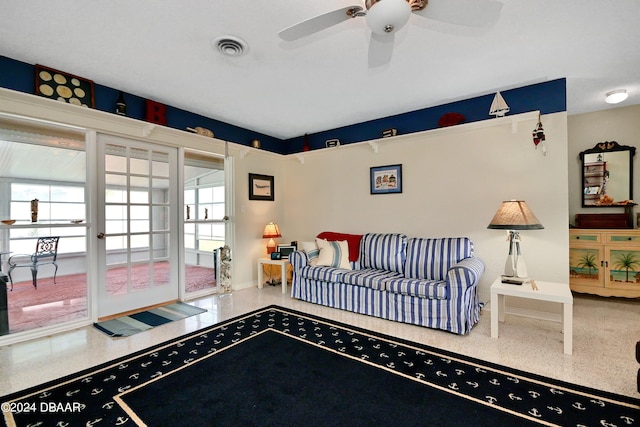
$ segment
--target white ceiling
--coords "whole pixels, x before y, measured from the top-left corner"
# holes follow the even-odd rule
[[[37,63],[96,81],[94,82],[279,138],[289,138],[530,84],[566,77],[569,115],[612,108],[603,102],[605,91],[627,88],[631,97],[619,106],[640,104],[640,0],[504,0],[500,18],[493,27],[481,29],[454,26],[415,16],[397,34],[391,63],[374,69],[368,66],[369,31],[364,18],[352,19],[296,42],[284,42],[276,35],[279,30],[313,16],[345,6],[363,4],[357,0],[255,0],[247,3],[234,0],[106,0],[0,0],[0,55],[33,64]],[[239,58],[224,57],[212,48],[211,40],[224,35],[239,36],[249,44],[249,51]]]

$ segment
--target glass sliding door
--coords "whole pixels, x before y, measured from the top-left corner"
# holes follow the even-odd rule
[[[87,157],[85,150],[85,132],[81,129],[60,126],[14,117],[8,118],[0,117],[0,220],[16,220],[11,224],[0,224],[0,273],[7,282],[7,311],[0,310],[0,335],[30,332],[37,329],[50,330],[72,322],[87,320],[88,314],[86,194]],[[31,268],[31,256],[36,250],[38,238],[59,237],[54,263],[39,264],[33,275]]]
[[[171,206],[177,206],[177,149],[149,143],[99,135],[98,140],[99,177],[98,204],[98,259],[99,271],[104,272],[104,277],[99,281],[98,304],[98,316],[102,318],[176,300],[179,296],[177,214],[171,211]]]
[[[217,249],[225,245],[226,239],[225,229],[226,225],[225,182],[224,158],[190,152],[185,152],[184,159],[184,236],[185,258],[185,292],[189,298],[217,291],[216,268],[215,254]]]

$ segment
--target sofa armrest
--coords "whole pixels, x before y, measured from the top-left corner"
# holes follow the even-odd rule
[[[309,261],[306,252],[301,250],[292,252],[289,256],[289,261],[292,266],[294,273],[298,272],[305,266],[309,265]]]
[[[477,285],[481,276],[485,269],[483,261],[476,257],[470,257],[462,260],[449,269],[447,275],[447,280],[452,287],[457,287],[464,289]]]

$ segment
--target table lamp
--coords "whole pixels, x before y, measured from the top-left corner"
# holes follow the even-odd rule
[[[525,201],[517,200],[511,200],[509,201],[503,201],[487,228],[492,229],[501,229],[508,230],[509,252],[505,265],[505,271],[504,275],[509,277],[524,278],[528,276],[527,269],[520,248],[520,241],[519,230],[527,230],[542,229],[544,228],[528,206]]]
[[[281,234],[278,225],[270,221],[265,227],[262,237],[270,239],[267,245],[267,254],[270,254],[276,251],[276,245],[273,239],[281,237]]]

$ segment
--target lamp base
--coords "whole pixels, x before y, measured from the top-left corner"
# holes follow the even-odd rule
[[[521,278],[527,278],[528,274],[527,268],[523,258],[521,255],[508,255],[505,264],[504,276],[510,277]]]
[[[526,282],[529,278],[522,278],[502,275],[501,278],[501,282],[506,284],[517,285],[521,285]]]
[[[267,254],[269,255],[274,252],[276,251],[276,246],[275,241],[271,238],[268,243],[267,246]]]

